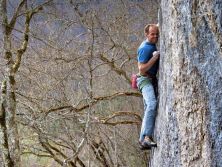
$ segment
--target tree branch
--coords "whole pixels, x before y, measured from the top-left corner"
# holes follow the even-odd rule
[[[80,112],[87,108],[90,108],[88,107],[96,104],[101,101],[106,100],[111,100],[118,97],[130,96],[141,97],[141,94],[137,92],[116,92],[118,93],[113,93],[115,94],[105,96],[97,97],[92,98],[92,101],[88,104],[84,104],[82,105],[80,104],[76,106],[75,107],[71,105],[63,106],[52,108],[47,111],[42,111],[46,114],[48,114],[52,112],[56,112],[66,109],[70,109],[71,111]]]
[[[127,83],[131,83],[131,79],[127,76],[126,71],[122,70],[122,69],[117,67],[114,62],[115,61],[111,61],[102,54],[100,56],[101,60],[105,62],[110,66],[113,71],[114,71],[118,74],[124,76],[124,78],[129,82]]]
[[[19,14],[19,13],[24,5],[26,2],[27,4],[27,0],[21,0],[17,8],[16,7],[16,11],[15,11],[11,20],[9,24],[10,31],[12,31],[14,27]]]
[[[112,115],[106,118],[102,118],[99,120],[103,123],[106,123],[110,120],[116,117],[121,116],[134,116],[138,119],[140,120],[138,121],[142,121],[141,116],[138,114],[134,112],[124,111],[118,111],[120,112],[116,112],[112,114]]]
[[[24,33],[23,40],[21,47],[17,50],[16,60],[13,66],[13,69],[14,73],[17,72],[17,71],[20,66],[22,56],[26,50],[27,48],[29,37],[29,32],[30,22],[34,14],[38,13],[39,11],[43,9],[41,4],[40,6],[39,6],[32,10],[27,12],[26,15],[25,25],[25,29]]]

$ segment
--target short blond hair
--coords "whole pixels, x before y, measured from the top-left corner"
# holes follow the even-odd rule
[[[159,28],[158,25],[159,24],[147,24],[144,29],[144,33],[147,34],[149,33],[150,27],[154,27]]]

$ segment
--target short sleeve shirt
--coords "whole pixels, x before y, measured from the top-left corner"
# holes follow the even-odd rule
[[[152,58],[152,53],[155,51],[157,51],[156,45],[148,42],[149,41],[143,41],[139,47],[137,51],[137,58],[138,62],[145,64],[146,63]],[[160,60],[156,61],[154,65],[146,72],[153,75],[156,75],[159,67],[159,61]]]

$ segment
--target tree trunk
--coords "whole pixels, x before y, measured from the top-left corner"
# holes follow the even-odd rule
[[[14,165],[12,158],[11,159],[10,154],[8,142],[8,137],[6,123],[6,111],[5,113],[6,105],[6,89],[7,89],[6,85],[6,81],[4,81],[2,82],[1,91],[1,98],[0,115],[0,146],[2,154],[2,156],[4,164],[5,167],[13,167]]]
[[[15,85],[15,73],[13,69],[13,63],[11,43],[11,38],[13,26],[12,21],[10,24],[8,23],[7,12],[7,3],[5,0],[1,0],[0,3],[0,12],[2,17],[2,21],[3,35],[4,36],[3,41],[4,46],[3,47],[3,53],[4,57],[7,62],[6,66],[6,70],[5,79],[2,83],[1,112],[1,124],[0,128],[1,134],[2,134],[0,138],[1,142],[1,146],[4,151],[2,152],[3,162],[4,166],[20,166],[20,155],[19,140],[18,131],[15,114],[16,116],[16,108]]]
[[[160,40],[160,47],[161,55],[159,84],[160,94],[159,109],[156,123],[155,136],[158,143],[158,147],[153,152],[150,162],[150,166],[154,167],[195,166],[218,167],[222,166],[221,149],[222,151],[222,57],[222,29],[221,25],[222,19],[222,0],[199,0],[188,1],[178,0],[161,1],[161,7],[159,20],[161,33]]]

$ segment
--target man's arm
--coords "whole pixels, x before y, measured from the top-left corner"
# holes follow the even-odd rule
[[[145,75],[148,70],[152,67],[159,58],[160,54],[158,53],[160,52],[156,53],[154,51],[153,56],[147,63],[142,63],[138,62],[138,66],[140,75]]]

